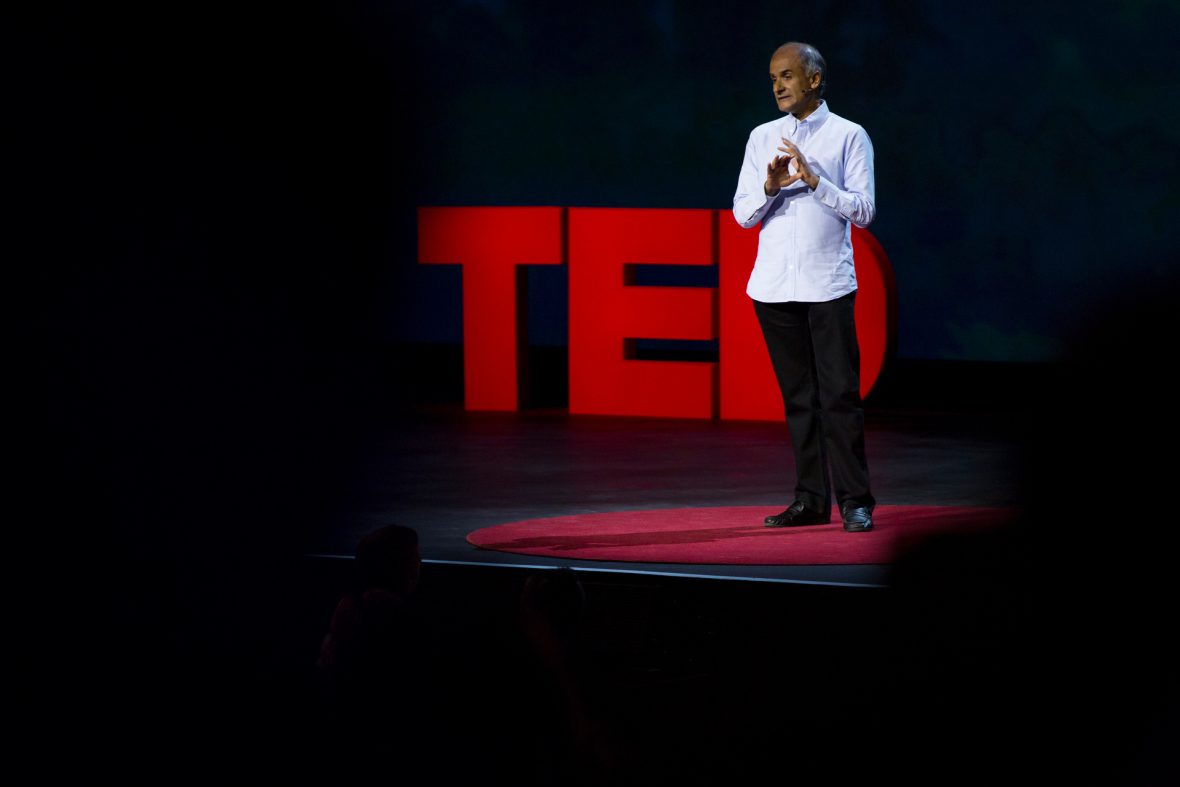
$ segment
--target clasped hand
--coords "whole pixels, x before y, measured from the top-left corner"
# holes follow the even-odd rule
[[[786,155],[777,156],[767,167],[767,178],[763,188],[767,196],[774,196],[783,188],[787,187],[801,180],[813,189],[817,187],[819,180],[797,147],[789,140],[782,138],[783,144],[779,146],[778,150],[783,151]],[[795,172],[790,171],[793,164]]]

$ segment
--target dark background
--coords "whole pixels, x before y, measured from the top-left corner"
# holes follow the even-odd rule
[[[29,318],[16,334],[30,395],[16,429],[13,509],[30,511],[13,530],[29,541],[9,554],[36,569],[14,600],[27,612],[12,621],[21,689],[33,697],[23,728],[73,752],[52,765],[208,767],[242,752],[268,764],[290,744],[285,714],[306,665],[300,560],[313,534],[364,501],[356,479],[371,462],[377,435],[411,416],[422,398],[454,399],[461,317],[457,270],[414,265],[414,209],[421,205],[580,205],[727,208],[749,129],[775,116],[764,71],[772,48],[790,38],[814,43],[829,59],[833,110],[866,126],[877,148],[879,218],[874,227],[898,274],[901,358],[1021,362],[1055,360],[1072,324],[1114,289],[1155,287],[1175,257],[1176,81],[1162,35],[1176,26],[1175,4],[823,3],[809,5],[634,3],[613,11],[595,3],[182,3],[50,7],[22,30],[12,116],[31,131],[21,144],[15,230],[28,241],[11,266],[10,297]],[[531,342],[539,347],[564,344],[563,272],[541,268],[531,274]]]

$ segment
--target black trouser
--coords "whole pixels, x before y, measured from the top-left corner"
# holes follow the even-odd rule
[[[875,503],[870,488],[864,444],[863,409],[859,389],[859,353],[854,320],[855,291],[832,301],[768,303],[753,301],[784,401],[786,420],[796,462],[795,498],[812,510],[829,513],[832,490],[840,507],[852,505],[872,507]]]

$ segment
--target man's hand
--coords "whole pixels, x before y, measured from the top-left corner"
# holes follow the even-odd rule
[[[768,178],[764,188],[770,196],[772,186],[777,185],[773,193],[782,188],[801,180],[814,190],[818,185],[819,179],[794,143],[782,137],[782,144],[777,148],[788,155],[776,157],[773,163],[768,166]],[[796,172],[791,174],[788,167],[793,162]]]
[[[793,174],[789,171],[789,165],[791,161],[791,156],[777,156],[767,167],[767,178],[764,184],[764,191],[767,196],[772,197],[778,194],[781,189],[799,180],[800,176],[797,172]]]

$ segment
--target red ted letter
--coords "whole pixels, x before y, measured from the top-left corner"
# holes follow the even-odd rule
[[[519,285],[524,264],[562,264],[561,207],[470,207],[466,208],[420,208],[418,212],[419,264],[462,264],[465,407],[469,410],[519,410],[527,338],[523,330],[525,288]]]
[[[570,208],[569,215],[569,407],[570,413],[699,418],[714,417],[716,364],[711,362],[640,361],[624,357],[627,338],[708,340],[716,337],[716,289],[696,287],[642,287],[625,285],[626,264],[713,265],[712,242],[715,212],[710,210],[616,209]]]

